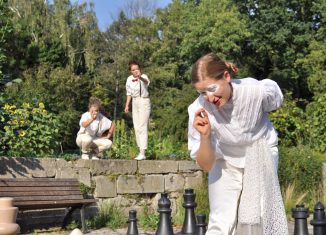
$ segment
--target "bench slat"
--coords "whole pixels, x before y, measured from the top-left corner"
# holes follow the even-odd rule
[[[29,209],[35,209],[54,208],[64,208],[68,206],[81,206],[85,204],[91,204],[96,202],[96,200],[94,199],[85,199],[81,200],[73,200],[53,201],[29,201],[15,202],[14,200],[14,206],[19,207],[20,210]]]
[[[19,187],[30,186],[40,187],[45,186],[79,186],[79,182],[77,181],[73,182],[73,181],[66,182],[60,181],[61,182],[47,181],[26,181],[28,182],[20,181],[16,182],[12,181],[8,181],[0,180],[0,187],[6,187],[21,186]]]
[[[1,187],[0,185],[0,193],[3,192],[13,192],[11,191],[18,192],[23,192],[38,191],[42,191],[46,192],[53,191],[73,191],[80,190],[79,186],[69,187],[38,187],[32,186],[34,187],[28,187],[26,184],[26,187]]]
[[[74,195],[56,196],[43,196],[45,195],[37,196],[25,196],[13,197],[14,199],[14,201],[49,201],[49,200],[60,201],[67,200],[72,199],[70,200],[84,199],[82,195],[80,194],[78,195]]]
[[[13,197],[22,196],[22,192],[24,196],[28,196],[32,195],[37,196],[44,195],[48,195],[50,194],[46,191],[42,190],[38,191],[23,191],[25,192],[19,191],[12,191],[0,192],[0,197]],[[51,195],[76,195],[80,194],[80,191],[78,190],[73,190],[65,191],[61,190],[59,191],[51,191]]]

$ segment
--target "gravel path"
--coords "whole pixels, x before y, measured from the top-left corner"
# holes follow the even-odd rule
[[[108,228],[100,228],[102,229],[92,230],[86,233],[83,234],[88,235],[126,235],[127,233],[127,228],[123,228],[115,230],[112,230]],[[55,231],[51,232],[47,231],[49,232],[39,232],[27,234],[24,235],[33,235],[37,234],[44,235],[69,235],[71,231]],[[156,231],[144,231],[143,229],[139,228],[139,235],[155,235]],[[292,235],[294,232],[294,223],[290,221],[289,226],[289,235]],[[180,227],[178,228],[174,228],[174,234],[176,235],[180,235],[180,231],[181,229]],[[309,234],[312,235],[313,231],[313,227],[309,224],[308,226]]]

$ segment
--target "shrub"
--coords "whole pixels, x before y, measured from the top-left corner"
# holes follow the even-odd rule
[[[95,217],[88,221],[87,222],[87,226],[94,228],[108,227],[112,229],[115,229],[126,225],[126,221],[127,221],[123,212],[123,210],[120,206],[113,203],[104,202],[100,202],[98,206],[99,211]]]
[[[316,191],[320,185],[322,180],[322,169],[323,155],[314,151],[310,148],[305,146],[299,146],[290,148],[284,147],[280,147],[279,173],[279,178],[281,186],[286,187],[291,184],[295,183],[298,192],[303,192]]]
[[[2,137],[0,140],[1,148],[0,153],[4,156],[16,156],[47,157],[48,155],[52,155],[58,147],[60,142],[60,136],[59,132],[60,128],[60,123],[57,117],[46,110],[44,104],[41,102],[34,106],[29,103],[23,103],[20,107],[10,104],[5,104],[0,110],[0,118],[1,122],[0,131]]]

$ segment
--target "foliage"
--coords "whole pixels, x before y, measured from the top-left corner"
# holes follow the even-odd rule
[[[110,157],[117,159],[123,159],[127,158],[127,159],[131,156],[135,156],[137,153],[136,147],[134,143],[135,139],[134,135],[132,131],[127,129],[124,119],[120,121],[115,121],[116,127],[114,132],[113,141],[113,145],[111,150],[110,151]]]
[[[326,93],[322,93],[324,94],[316,95],[314,98],[313,102],[312,102],[307,105],[306,114],[306,120],[305,130],[307,131],[307,135],[305,139],[306,140],[306,144],[319,151],[325,154],[326,150],[326,121],[325,123],[326,117]]]
[[[296,205],[302,204],[307,194],[308,193],[303,193],[301,194],[297,192],[296,191],[295,183],[290,183],[289,185],[282,190],[283,200],[287,218],[289,220],[293,219],[292,218],[292,209],[296,207]]]
[[[9,8],[8,1],[6,0],[0,0],[0,52],[0,89],[2,89],[2,85],[7,81],[3,81],[4,77],[4,72],[6,65],[8,61],[8,51],[7,53],[8,48],[4,45],[9,41],[12,34],[13,26],[11,21],[10,20],[10,16],[11,14]]]
[[[51,155],[57,150],[60,142],[60,124],[58,118],[53,114],[48,112],[45,108],[44,104],[40,102],[38,105],[33,105],[29,103],[23,103],[20,107],[10,104],[5,104],[0,110],[1,127],[0,131],[2,137],[0,141],[2,147],[0,151],[3,156],[13,156],[17,157],[21,156],[44,157]]]
[[[56,114],[59,118],[61,125],[65,127],[59,130],[63,137],[62,141],[63,147],[75,148],[75,139],[79,126],[78,124],[81,114],[87,110],[87,106],[89,90],[89,82],[87,78],[82,76],[78,76],[70,73],[69,69],[64,69],[60,68],[52,69],[46,66],[42,66],[34,70],[24,72],[23,82],[19,84],[14,84],[6,89],[5,94],[6,100],[12,102],[20,104],[24,102],[31,103],[40,100],[44,101],[48,106],[49,112]]]
[[[159,220],[159,216],[154,209],[151,208],[145,205],[146,206],[143,206],[141,211],[140,212],[138,218],[139,216],[139,225],[143,228],[157,228]]]
[[[322,162],[325,160],[323,155],[318,153],[307,147],[303,146],[296,147],[281,147],[279,157],[279,177],[280,183],[282,187],[286,187],[291,184],[295,183],[298,192],[310,192],[317,191],[321,183],[322,177],[322,168],[321,170]]]
[[[270,112],[270,117],[271,121],[276,129],[280,140],[280,144],[284,146],[295,146],[303,143],[305,136],[304,137],[305,127],[304,125],[305,121],[305,114],[303,110],[298,106],[300,100],[295,100],[291,99],[291,94],[286,94],[282,107],[271,113]]]
[[[112,229],[115,229],[121,227],[125,225],[127,221],[123,212],[123,211],[119,205],[117,205],[110,203],[106,202],[102,202],[98,204],[98,208],[99,210],[96,216],[90,220],[85,221],[90,228],[95,228],[108,227]]]

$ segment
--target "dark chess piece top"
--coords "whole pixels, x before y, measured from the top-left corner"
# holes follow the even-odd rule
[[[296,208],[293,208],[292,211],[292,216],[295,220],[294,231],[294,235],[308,235],[308,232],[307,219],[309,216],[309,210],[302,205],[296,205]]]
[[[181,231],[181,235],[195,235],[197,230],[195,214],[194,210],[197,205],[195,201],[196,196],[193,189],[185,189],[185,191],[183,195],[184,199],[183,207],[185,208],[185,216],[183,226]]]
[[[325,213],[325,209],[322,203],[320,202],[319,202],[315,205],[314,209],[313,220],[311,220],[310,224],[313,225],[313,234],[316,235],[325,235],[326,233],[326,222]]]
[[[198,214],[197,217],[197,230],[196,235],[205,235],[206,231],[207,231],[206,226],[206,215],[202,213],[203,214]]]
[[[155,234],[156,235],[174,235],[171,220],[171,213],[172,211],[170,207],[171,207],[171,203],[167,196],[167,193],[161,193],[161,197],[158,202],[158,211],[160,214],[159,222],[157,230]]]
[[[138,234],[137,219],[136,214],[137,214],[136,210],[130,210],[129,213],[128,226],[127,235],[138,235],[139,233]]]

